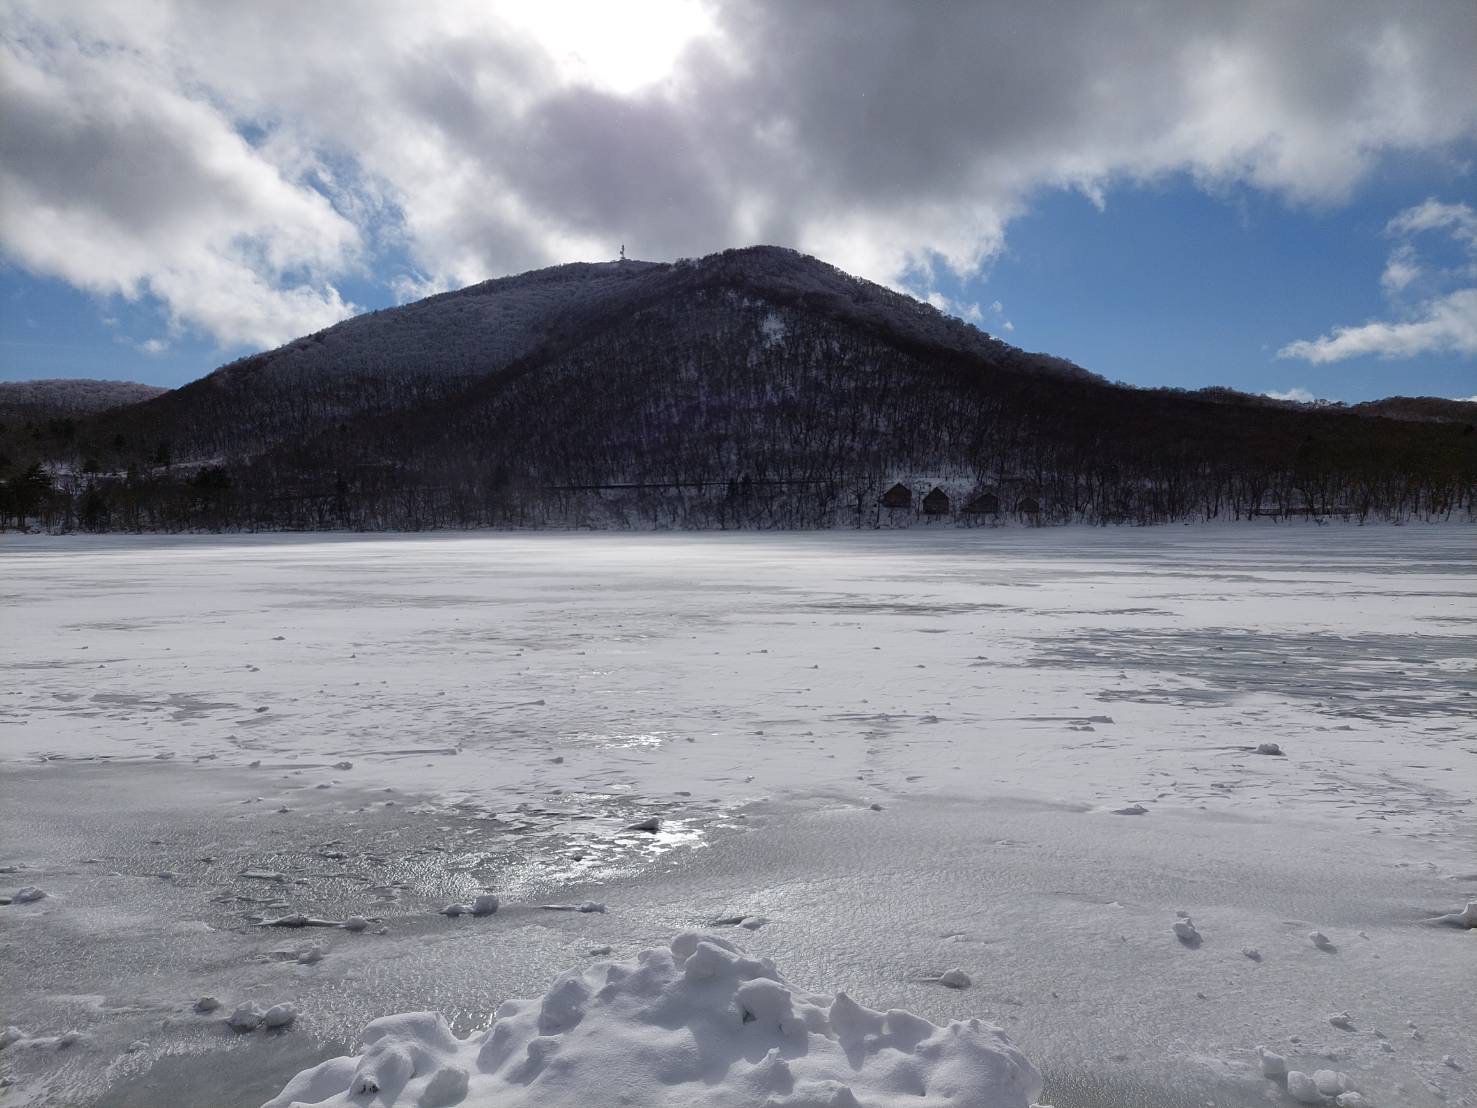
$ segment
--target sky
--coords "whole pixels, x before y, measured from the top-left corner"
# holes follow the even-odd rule
[[[1390,395],[1477,395],[1477,13],[1472,0],[1247,2],[950,3],[721,0],[357,3],[0,0],[0,379],[103,377],[176,385],[354,314],[502,275],[574,260],[675,259],[758,242],[790,246],[933,303],[1017,345],[1069,358],[1111,380],[1192,388],[1215,384],[1297,398],[1353,401]]]

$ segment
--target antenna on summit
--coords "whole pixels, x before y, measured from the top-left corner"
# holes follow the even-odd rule
[[[619,259],[623,263],[626,259],[624,244],[622,243],[620,247]]]

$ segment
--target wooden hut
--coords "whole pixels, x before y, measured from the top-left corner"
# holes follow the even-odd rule
[[[980,492],[973,497],[965,504],[963,511],[970,515],[998,515],[1000,511],[1000,503],[999,498],[994,492]]]
[[[1039,515],[1041,510],[1039,502],[1036,498],[1028,496],[1020,499],[1017,504],[1017,511],[1022,514],[1027,515]]]
[[[881,503],[884,508],[893,509],[907,509],[912,507],[912,489],[901,483],[897,483],[886,491],[881,498]]]
[[[939,487],[935,486],[923,499],[922,506],[924,513],[931,516],[941,516],[949,514],[951,505],[948,495]]]

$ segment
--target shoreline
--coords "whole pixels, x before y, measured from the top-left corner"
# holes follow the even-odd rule
[[[0,544],[9,539],[86,539],[93,540],[175,538],[181,539],[301,537],[326,540],[335,538],[364,540],[408,538],[564,535],[649,537],[758,536],[894,535],[899,533],[1000,535],[1021,533],[1052,534],[1067,532],[1102,533],[1176,531],[1186,528],[1246,532],[1253,528],[1273,529],[1314,528],[1381,529],[1477,526],[1477,515],[1431,519],[1409,517],[1356,519],[1338,515],[1310,516],[1299,514],[1284,516],[1262,515],[1240,519],[1207,519],[1093,523],[1081,520],[1038,524],[1017,520],[1004,520],[987,524],[971,524],[955,521],[939,522],[921,518],[909,524],[890,526],[850,526],[778,528],[750,527],[649,527],[530,526],[436,527],[417,530],[291,529],[152,530],[148,531],[26,530],[0,527]]]

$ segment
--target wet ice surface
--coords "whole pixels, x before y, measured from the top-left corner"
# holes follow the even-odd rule
[[[1477,933],[1419,925],[1477,890],[1473,811],[1476,558],[1467,528],[1267,528],[797,536],[510,535],[364,538],[0,539],[0,749],[4,813],[1,893],[38,885],[53,896],[0,909],[0,1019],[37,1035],[84,1031],[74,1047],[0,1051],[0,1071],[18,1078],[2,1103],[178,1103],[259,1104],[308,1062],[343,1051],[371,1016],[439,1006],[464,1034],[510,996],[538,996],[555,974],[609,944],[620,957],[718,919],[767,917],[741,940],[804,985],[940,1019],[978,1014],[1000,1021],[1047,1075],[1049,1101],[1071,1105],[1267,1104],[1252,1047],[1264,1043],[1299,1070],[1347,1070],[1376,1104],[1472,1104],[1476,1053],[1462,1019]],[[236,1036],[220,1020],[244,1000],[296,1002],[302,1014],[289,1031]],[[250,920],[288,909],[328,919],[365,915],[369,932],[259,929]],[[434,911],[488,888],[504,899],[496,917],[447,919]],[[539,903],[606,902],[605,914],[540,911]],[[189,1009],[202,992],[220,996],[226,1010],[204,1020]],[[1175,939],[1176,911],[1192,916],[1200,946]],[[936,983],[956,967],[974,980],[960,991]],[[650,815],[664,820],[658,834],[623,830]],[[328,948],[321,962],[296,960],[310,944]],[[1347,1010],[1355,1031],[1327,1022]]]
[[[48,898],[5,917],[3,1020],[35,1034],[80,1029],[85,1040],[68,1050],[8,1048],[0,1062],[62,1103],[84,1103],[109,1081],[108,1104],[259,1104],[333,1041],[350,1041],[370,1012],[417,995],[444,1009],[460,1032],[484,1022],[510,983],[538,986],[569,957],[571,937],[604,934],[603,916],[545,911],[581,868],[569,855],[605,857],[602,879],[650,870],[671,848],[692,839],[681,827],[655,835],[623,831],[621,821],[528,833],[514,820],[410,803],[387,808],[379,791],[328,793],[299,785],[276,788],[243,771],[135,763],[12,770],[0,830],[8,855],[25,860],[15,879],[44,879]],[[262,1007],[290,1000],[303,1012],[289,1034],[242,1036],[224,1026],[233,1008],[255,1000]],[[497,969],[480,981],[463,980],[453,968],[463,943],[478,947],[510,929],[523,933],[515,949],[493,946]],[[436,911],[451,901],[472,900],[485,887],[502,890],[503,903],[496,917],[449,919]],[[328,922],[361,916],[365,929],[262,926],[297,913]],[[161,1062],[169,1080],[185,1084],[162,1098],[149,1070]],[[202,1015],[194,1003],[207,994],[221,1001],[220,1009]],[[148,1049],[127,1051],[139,1039]]]

